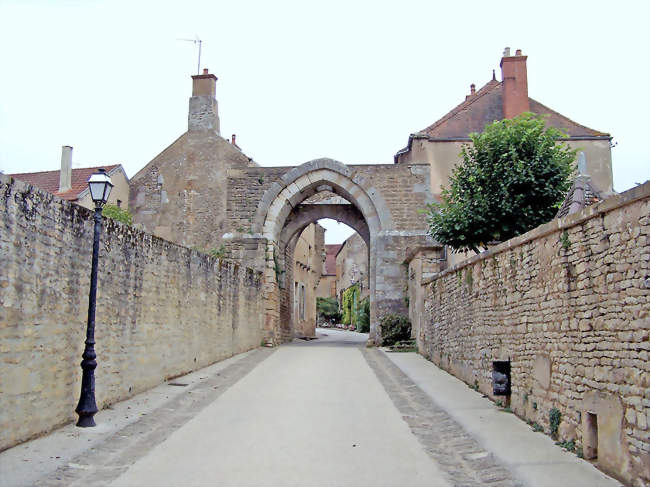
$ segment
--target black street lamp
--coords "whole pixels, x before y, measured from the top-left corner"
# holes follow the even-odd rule
[[[99,169],[97,173],[92,174],[88,181],[91,198],[95,204],[93,249],[87,327],[87,332],[84,351],[81,366],[83,372],[80,399],[75,410],[79,417],[76,427],[91,427],[96,426],[93,417],[98,410],[95,398],[95,383],[94,370],[97,365],[94,347],[95,343],[94,337],[98,263],[102,216],[102,209],[108,198],[113,185],[109,176],[105,173],[105,169]]]

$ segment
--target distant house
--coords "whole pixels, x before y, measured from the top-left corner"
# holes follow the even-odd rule
[[[368,252],[366,244],[363,239],[358,233],[354,233],[341,244],[336,254],[336,287],[338,295],[339,304],[341,304],[343,292],[347,289],[355,284],[359,286],[360,299],[365,299],[370,293],[369,285],[368,258]]]
[[[528,96],[527,70],[526,65],[527,56],[522,55],[521,50],[517,50],[514,56],[509,55],[511,50],[507,47],[501,60],[502,81],[497,81],[493,72],[492,79],[477,91],[473,83],[465,100],[433,124],[409,136],[407,146],[395,154],[394,159],[395,163],[429,162],[431,169],[431,184],[434,195],[440,194],[442,186],[446,186],[453,167],[460,160],[459,155],[462,145],[470,142],[469,133],[482,132],[486,126],[496,120],[511,118],[527,111],[547,116],[547,125],[560,129],[567,134],[566,143],[584,154],[580,156],[585,160],[584,174],[590,176],[591,184],[598,193],[606,195],[612,192],[611,136],[607,133],[586,127],[549,108]]]
[[[79,168],[72,168],[72,146],[62,146],[61,170],[10,174],[8,175],[66,200],[74,202],[89,209],[93,209],[94,205],[90,196],[87,182],[91,175],[99,169],[104,168],[114,184],[108,202],[123,208],[128,208],[129,194],[129,180],[122,166],[118,164]]]
[[[336,298],[337,294],[336,285],[337,281],[336,270],[336,255],[343,244],[325,244],[325,257],[323,269],[323,273],[319,282],[316,295],[317,297],[332,298]]]

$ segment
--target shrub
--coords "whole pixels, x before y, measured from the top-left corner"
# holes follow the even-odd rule
[[[361,333],[368,333],[370,330],[370,305],[369,298],[364,299],[358,307],[357,320],[357,331]]]
[[[411,323],[407,316],[393,314],[387,314],[382,317],[380,321],[380,328],[383,345],[388,346],[393,345],[399,341],[408,340],[411,338]]]

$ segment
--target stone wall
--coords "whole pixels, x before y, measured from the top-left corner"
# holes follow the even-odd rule
[[[101,243],[96,322],[97,359],[96,380],[97,403],[100,408],[152,387],[166,380],[260,345],[263,311],[261,273],[205,255],[109,220],[105,220]],[[79,366],[85,337],[92,244],[92,212],[0,174],[0,376],[0,450],[73,420],[80,389],[81,370]]]
[[[549,430],[549,411],[556,407],[561,413],[559,440],[576,440],[587,457],[596,455],[600,468],[634,485],[650,485],[650,364],[649,360],[650,295],[650,183],[641,186],[563,219],[553,221],[423,281],[426,286],[424,308],[418,340],[421,353],[440,366],[492,398],[492,361],[510,361],[512,389],[509,405],[516,414]]]

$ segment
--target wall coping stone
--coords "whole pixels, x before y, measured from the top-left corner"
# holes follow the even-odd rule
[[[606,199],[579,212],[543,224],[530,231],[506,241],[486,251],[480,253],[436,274],[432,278],[422,279],[421,286],[427,285],[446,275],[454,273],[477,262],[488,259],[509,250],[559,231],[574,227],[601,215],[631,204],[639,200],[650,198],[650,180],[622,193],[615,194]]]

